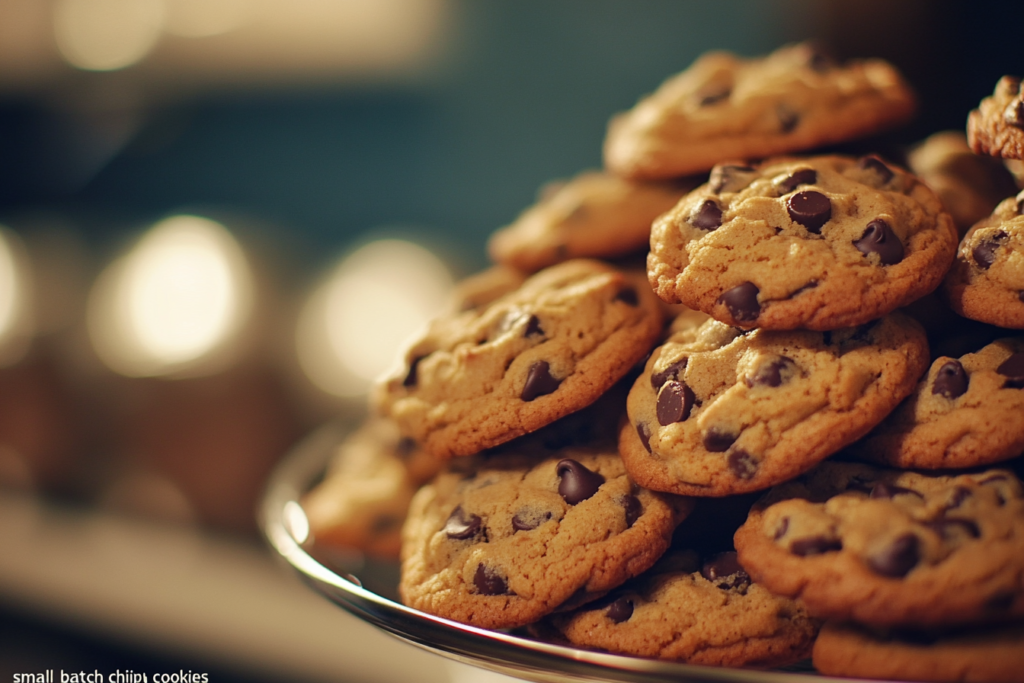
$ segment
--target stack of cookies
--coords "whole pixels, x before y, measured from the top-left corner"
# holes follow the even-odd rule
[[[838,64],[805,43],[754,60],[711,52],[609,124],[604,168],[543,189],[537,204],[492,236],[488,249],[496,266],[461,283],[453,306],[407,349],[401,371],[376,386],[371,425],[352,437],[364,450],[375,442],[388,466],[337,466],[305,502],[314,538],[389,554],[401,525],[401,597],[411,607],[476,626],[500,629],[524,627],[536,637],[629,655],[735,667],[781,667],[813,655],[816,668],[832,675],[921,680],[1024,680],[1024,492],[1016,474],[1024,447],[1024,338],[1008,330],[1024,328],[1024,198],[1001,159],[1024,159],[1024,113],[1019,82],[1005,77],[971,118],[968,132],[938,135],[898,159],[874,153],[847,156],[822,149],[904,123],[914,114],[914,96],[897,72],[879,59]]]

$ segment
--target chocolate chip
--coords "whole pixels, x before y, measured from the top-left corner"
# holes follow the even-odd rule
[[[778,540],[782,538],[787,532],[789,527],[790,521],[790,517],[783,517],[780,521],[778,526],[774,534],[774,540]]]
[[[570,459],[563,459],[556,464],[556,471],[560,479],[558,491],[565,501],[572,506],[587,499],[596,493],[601,485],[605,482],[605,478],[597,472],[593,472],[577,461]]]
[[[904,249],[899,239],[887,222],[881,219],[875,219],[869,223],[861,238],[853,242],[855,247],[866,256],[874,253],[878,255],[881,263],[885,265],[891,265],[900,262],[904,255]]]
[[[722,211],[716,202],[710,199],[706,199],[689,215],[688,222],[699,229],[713,231],[722,225]]]
[[[646,423],[640,422],[636,425],[636,430],[642,444],[649,454],[652,452],[650,444],[650,438],[651,434]]]
[[[752,455],[741,449],[737,448],[728,455],[727,460],[728,467],[735,477],[741,480],[746,481],[750,479],[755,475],[759,465],[759,461]]]
[[[880,185],[884,185],[891,181],[895,174],[882,160],[875,156],[871,155],[859,158],[858,167],[868,170],[874,171],[880,180]]]
[[[1024,100],[1018,98],[1011,102],[1004,111],[1004,121],[1008,124],[1020,128],[1024,128]]]
[[[400,438],[395,447],[395,454],[402,460],[408,460],[416,449],[417,445],[416,441],[408,437]]]
[[[977,267],[983,270],[989,269],[996,259],[996,251],[1000,247],[1002,242],[1008,237],[1007,233],[1003,231],[999,231],[989,238],[982,241],[972,250],[972,257]]]
[[[684,357],[668,366],[660,372],[652,373],[651,378],[652,387],[657,391],[668,379],[678,379],[680,374],[687,367],[688,358]]]
[[[609,619],[616,623],[621,623],[627,620],[631,617],[634,610],[633,602],[623,595],[611,603],[608,607],[606,613]]]
[[[734,551],[726,551],[715,555],[703,563],[700,572],[703,577],[723,589],[744,589],[751,583],[750,577],[738,561],[738,554]]]
[[[966,535],[972,538],[980,538],[980,530],[977,524],[973,521],[964,519],[948,518],[940,518],[924,524],[929,528],[933,530],[946,540],[953,539],[958,535]]]
[[[549,394],[555,391],[562,381],[554,378],[550,373],[550,364],[546,361],[537,361],[530,367],[521,395],[521,400],[529,402],[541,396]]]
[[[920,558],[918,537],[912,533],[905,533],[895,538],[887,545],[866,558],[866,563],[875,573],[888,577],[897,578],[905,576],[918,562]]]
[[[506,595],[510,594],[506,580],[495,572],[481,563],[475,572],[473,582],[479,593],[487,596]]]
[[[732,90],[730,86],[722,84],[711,84],[701,89],[697,94],[697,99],[700,107],[712,105],[727,99],[731,94]]]
[[[823,536],[814,536],[810,537],[794,540],[790,547],[790,552],[799,556],[808,556],[822,554],[834,551],[838,551],[842,549],[842,543],[840,539]]]
[[[1022,290],[1018,292],[1018,298],[1023,304],[1024,302],[1024,290]]]
[[[814,169],[807,168],[800,169],[785,177],[779,180],[775,181],[774,185],[781,194],[787,194],[793,191],[801,185],[816,183],[817,175]]]
[[[736,441],[738,435],[715,427],[711,427],[703,434],[703,444],[706,450],[710,452],[724,452]]]
[[[882,481],[875,484],[871,489],[869,496],[872,499],[891,499],[900,494],[911,494],[921,498],[921,494],[910,489],[902,487]]]
[[[545,511],[541,515],[529,510],[520,510],[512,518],[511,523],[514,531],[528,531],[536,528],[553,517],[551,511]]]
[[[530,337],[536,335],[544,336],[544,332],[540,324],[539,318],[535,315],[531,315],[527,323],[524,333],[524,337]]]
[[[944,506],[944,510],[948,510],[957,508],[965,501],[972,496],[970,489],[958,485],[954,490],[949,500]]]
[[[615,296],[613,300],[617,301],[621,301],[632,307],[637,307],[639,304],[639,297],[637,291],[631,287],[627,287],[620,290]]]
[[[405,387],[414,387],[417,383],[417,372],[419,363],[427,356],[418,356],[410,360],[408,373],[401,384]]]
[[[724,292],[717,298],[717,303],[724,304],[734,319],[739,322],[751,322],[757,319],[761,310],[757,297],[759,290],[757,286],[748,281]]]
[[[791,358],[784,356],[779,357],[758,366],[753,374],[744,378],[745,384],[749,387],[760,386],[779,387],[793,375],[797,365]]]
[[[628,494],[618,499],[618,502],[624,507],[625,519],[627,524],[627,528],[631,528],[643,512],[643,508],[641,502],[635,495]]]
[[[940,367],[933,382],[932,395],[938,394],[950,399],[954,399],[964,394],[968,390],[969,378],[960,362],[956,360],[950,360]]]
[[[804,226],[811,232],[816,234],[820,233],[822,226],[831,219],[832,211],[830,200],[824,194],[811,190],[805,190],[789,197],[786,202],[788,213],[792,220]]]
[[[776,108],[776,113],[780,123],[780,128],[783,133],[788,133],[794,130],[799,123],[800,119],[799,114],[795,111],[783,104],[779,104]]]
[[[658,394],[657,407],[657,417],[660,424],[666,426],[678,422],[685,421],[689,416],[693,406],[695,397],[693,392],[684,382],[670,381],[663,385]]]
[[[728,164],[719,164],[712,169],[709,178],[709,188],[713,193],[730,192],[736,192],[748,186],[752,179],[752,175],[756,172],[754,167]]]
[[[1012,355],[997,368],[998,373],[1008,378],[1004,384],[1004,388],[1024,388],[1024,352],[1017,352]]]
[[[461,506],[457,506],[452,512],[447,520],[443,529],[447,536],[452,539],[461,540],[466,540],[475,537],[480,531],[482,527],[482,521],[480,517],[474,514],[469,514],[464,511]]]

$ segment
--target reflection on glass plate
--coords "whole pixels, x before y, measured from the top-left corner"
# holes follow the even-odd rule
[[[272,477],[261,510],[261,526],[271,546],[316,590],[350,613],[396,637],[447,658],[513,676],[539,682],[594,681],[647,683],[662,682],[797,683],[839,681],[796,671],[759,671],[706,667],[602,653],[549,644],[510,633],[472,627],[407,608],[397,602],[396,588],[398,573],[395,563],[384,563],[352,553],[312,550],[303,545],[309,530],[297,501],[322,475],[333,448],[347,432],[342,425],[327,425],[310,436],[285,458]]]

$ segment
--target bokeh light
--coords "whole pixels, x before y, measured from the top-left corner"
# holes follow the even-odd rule
[[[164,16],[164,3],[160,0],[57,0],[53,9],[54,35],[60,53],[69,64],[80,69],[95,71],[110,71],[128,67],[145,57],[157,42],[162,32]]]
[[[31,269],[28,257],[20,238],[9,230],[0,225],[0,367],[11,365],[23,357],[29,346],[33,331]]]

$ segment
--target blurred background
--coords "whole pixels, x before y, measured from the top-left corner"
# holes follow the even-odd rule
[[[787,42],[816,38],[840,58],[884,57],[897,65],[917,90],[922,107],[914,123],[885,137],[884,145],[907,146],[943,129],[963,130],[967,114],[1005,73],[1024,74],[1019,38],[1024,4],[1006,2],[746,0],[708,2],[573,0],[0,0],[0,677],[49,669],[207,672],[212,680],[483,680],[483,674],[394,642],[313,595],[273,561],[258,536],[255,511],[269,471],[301,438],[330,420],[359,421],[369,381],[392,363],[401,341],[437,311],[453,282],[486,266],[485,240],[532,202],[542,184],[599,166],[606,121],[711,48],[759,56]]]

